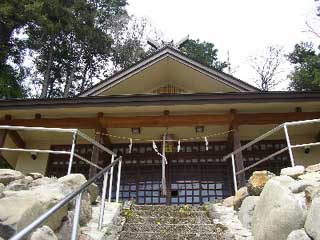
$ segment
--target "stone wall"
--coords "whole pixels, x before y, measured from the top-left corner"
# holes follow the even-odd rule
[[[247,229],[251,230],[255,240],[320,240],[320,164],[315,164],[308,167],[298,166],[282,169],[280,176],[276,176],[268,171],[258,171],[253,173],[246,187],[239,189],[235,196],[225,199],[223,204],[228,207],[232,207],[238,211],[238,217],[241,222]]]
[[[7,169],[0,169],[0,239],[8,239],[25,227],[57,203],[67,195],[75,190],[87,181],[82,174],[72,174],[59,178],[48,178],[38,173],[30,173],[25,175],[18,171]],[[59,210],[54,214],[43,224],[44,226],[32,234],[30,240],[43,239],[69,239],[71,230],[75,202],[74,201]],[[89,222],[92,217],[92,204],[96,201],[98,194],[98,187],[93,183],[83,195],[81,204],[80,221],[80,226],[84,226]],[[81,234],[80,228],[78,233]]]

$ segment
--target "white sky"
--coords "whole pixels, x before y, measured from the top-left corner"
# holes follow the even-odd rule
[[[286,52],[292,51],[294,44],[304,41],[312,41],[320,45],[319,40],[315,39],[311,34],[304,32],[307,29],[305,23],[315,16],[315,5],[314,0],[200,0],[196,1],[186,0],[129,0],[129,13],[141,17],[146,17],[154,27],[160,30],[164,36],[164,40],[172,40],[177,41],[189,34],[191,39],[198,39],[211,42],[218,48],[220,59],[225,60],[229,50],[231,64],[237,69],[234,75],[243,80],[253,84],[253,73],[248,63],[248,57],[259,54],[269,45],[278,45],[283,46]],[[287,83],[285,82],[275,90],[282,90],[286,88]],[[290,72],[290,68],[286,66],[284,77]]]

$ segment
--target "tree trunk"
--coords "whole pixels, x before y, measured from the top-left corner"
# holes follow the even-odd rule
[[[77,67],[78,61],[74,64],[74,65],[71,70],[71,72],[67,79],[66,78],[66,82],[64,90],[63,97],[66,98],[69,96],[69,92],[73,81],[74,81],[74,75]]]
[[[82,93],[84,90],[86,81],[86,77],[88,69],[88,65],[90,64],[86,63],[82,76],[82,80],[80,89],[80,93]]]
[[[50,44],[48,58],[47,65],[45,73],[44,80],[42,84],[42,89],[41,93],[40,98],[45,98],[47,97],[47,93],[49,85],[49,81],[51,68],[53,60],[53,46],[52,41]]]
[[[75,77],[75,73],[77,69],[80,59],[82,52],[82,50],[79,54],[79,55],[76,60],[71,70],[70,76],[67,78],[66,85],[65,85],[63,97],[67,98],[68,96],[69,98],[69,93],[72,83],[73,82]]]

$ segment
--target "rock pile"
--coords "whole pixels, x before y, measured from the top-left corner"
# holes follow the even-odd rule
[[[31,173],[24,176],[21,172],[9,169],[0,169],[0,239],[8,239],[16,233],[28,225],[62,199],[70,193],[86,182],[86,178],[81,174],[72,174],[58,179],[45,177],[38,173]],[[30,240],[48,239],[68,239],[68,234],[70,234],[75,202],[69,204],[62,208],[49,218],[45,225],[33,233]],[[92,184],[87,192],[83,194],[80,217],[80,226],[85,225],[91,219],[92,211],[91,203],[96,200],[98,193],[98,189],[96,185]]]
[[[276,176],[268,171],[258,171],[253,173],[246,187],[241,188],[234,196],[224,200],[223,206],[233,206],[235,210],[238,210],[238,218],[245,227],[251,230],[255,240],[312,240],[320,240],[320,164],[316,164],[308,167],[306,169],[302,166],[289,167],[281,170],[280,176]]]

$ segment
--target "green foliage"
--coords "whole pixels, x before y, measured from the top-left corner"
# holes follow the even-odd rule
[[[16,72],[11,66],[7,65],[0,65],[0,98],[2,99],[15,98],[20,98],[24,96],[23,88],[21,86],[20,80],[19,82],[20,76],[15,75],[17,74]]]
[[[134,215],[133,209],[132,211],[130,208],[126,208],[124,209],[123,210],[122,215],[127,219],[132,218]]]
[[[199,39],[195,40],[191,40],[191,39],[184,44],[183,45],[180,50],[184,53],[191,58],[215,69],[221,71],[228,66],[226,62],[222,62],[218,60],[218,56],[217,55],[218,51],[215,47],[213,43],[203,41],[201,43]]]
[[[291,81],[289,86],[290,90],[301,91],[320,91],[320,54],[315,51],[313,45],[310,43],[303,42],[299,44],[296,44],[293,52],[289,54],[288,58],[291,63],[294,64],[294,69],[289,76]]]

